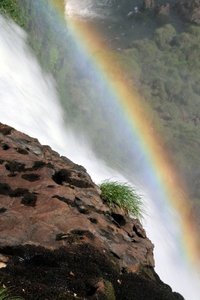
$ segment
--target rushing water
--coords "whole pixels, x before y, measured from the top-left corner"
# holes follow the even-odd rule
[[[0,27],[1,29],[0,36],[0,104],[1,113],[0,122],[8,124],[25,133],[38,138],[42,144],[48,144],[61,154],[63,154],[76,162],[87,166],[88,172],[93,175],[93,180],[99,182],[106,178],[116,176],[104,163],[97,159],[88,146],[85,138],[73,134],[71,129],[65,127],[62,109],[58,99],[54,81],[52,77],[48,74],[43,73],[35,57],[25,43],[26,35],[19,27],[6,21],[1,16],[0,21]]]
[[[111,47],[119,49],[125,48],[129,48],[134,40],[141,39],[151,36],[156,28],[162,24],[165,24],[167,20],[175,27],[177,31],[183,31],[185,27],[184,22],[180,19],[175,10],[171,9],[170,16],[162,18],[156,18],[155,14],[152,12],[145,13],[143,9],[144,0],[69,0],[65,0],[66,6],[66,14],[69,16],[74,16],[90,20],[90,22],[95,22],[96,27],[98,25],[100,30],[104,32],[104,35],[107,42]],[[154,5],[159,5],[169,3],[172,7],[176,2],[176,0],[156,0]]]
[[[63,112],[57,94],[53,78],[48,74],[44,73],[40,67],[36,59],[26,44],[26,35],[20,28],[0,17],[0,117],[0,121],[15,127],[15,128],[39,139],[41,143],[48,144],[61,154],[66,156],[76,162],[85,166],[95,182],[99,183],[102,179],[111,178],[124,181],[123,176],[107,167],[105,163],[99,160],[91,150],[85,137],[81,137],[73,134],[72,128],[66,128],[63,117]],[[183,294],[187,300],[198,300],[200,292],[199,286],[199,282],[194,274],[183,261],[178,259],[179,254],[173,236],[168,231],[163,223],[158,211],[151,200],[145,194],[146,216],[144,223],[150,237],[155,244],[155,253],[157,272],[165,282],[171,285],[174,290]]]
[[[134,12],[135,11],[136,13],[142,10],[144,1],[142,0],[123,0],[125,1],[117,0],[66,0],[66,5],[67,11],[69,15],[74,15],[83,17],[88,18],[88,17],[93,18],[104,18],[117,16],[121,15],[123,16],[127,16],[130,12]],[[175,3],[175,0],[159,0],[155,1],[155,5],[167,3],[171,3],[171,4]]]

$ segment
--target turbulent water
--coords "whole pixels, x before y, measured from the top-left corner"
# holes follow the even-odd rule
[[[43,72],[33,54],[26,44],[26,36],[24,32],[15,25],[0,17],[0,121],[15,127],[15,128],[39,139],[41,143],[48,144],[61,154],[66,156],[76,162],[85,166],[95,182],[97,183],[104,179],[109,178],[126,181],[121,174],[110,169],[92,153],[85,137],[74,135],[72,130],[65,125],[63,117],[63,112],[57,94],[53,79],[50,75]],[[195,275],[184,262],[184,258],[179,257],[180,253],[179,247],[175,244],[173,235],[165,226],[157,208],[153,204],[148,195],[144,195],[146,210],[146,217],[144,221],[149,236],[155,244],[156,268],[158,273],[164,281],[172,286],[174,290],[183,294],[187,300],[198,300],[200,292],[199,283]]]
[[[143,0],[72,0],[65,0],[66,6],[66,12],[68,16],[83,18],[95,22],[103,32],[108,45],[119,50],[122,48],[129,48],[134,40],[144,38],[151,36],[156,28],[162,23],[161,19],[152,18],[151,13],[149,18],[148,13],[143,18]],[[170,17],[170,22],[178,31],[182,31],[185,26],[174,11],[171,11]],[[158,5],[169,3],[172,5],[176,3],[176,0],[157,0],[154,2]]]
[[[76,15],[84,17],[103,17],[107,15],[109,10],[107,9],[107,13],[105,9],[106,8],[108,8],[107,6],[109,5],[110,7],[111,2],[109,2],[106,0],[99,1],[87,0],[84,1],[80,0],[75,1],[75,2],[71,0],[68,0],[66,5],[68,14],[71,15]]]
[[[83,17],[88,18],[104,18],[117,16],[121,15],[122,16],[126,16],[131,12],[135,13],[139,12],[143,9],[143,5],[144,1],[142,0],[123,0],[125,1],[117,0],[65,0],[66,4],[66,8],[68,13],[68,15],[74,15]],[[157,4],[170,3],[172,4],[175,3],[175,0],[158,0],[154,2]]]

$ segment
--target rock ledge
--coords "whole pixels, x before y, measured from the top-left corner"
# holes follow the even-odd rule
[[[112,210],[102,201],[98,187],[94,184],[84,168],[61,156],[48,146],[42,146],[37,139],[32,138],[8,126],[0,124],[0,279],[6,286],[10,286],[26,299],[60,299],[149,299],[183,299],[180,295],[173,293],[170,288],[162,283],[154,270],[153,247],[139,221],[131,218],[118,208]]]

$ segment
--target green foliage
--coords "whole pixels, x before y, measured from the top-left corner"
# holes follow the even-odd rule
[[[114,287],[113,286],[111,282],[107,280],[104,280],[105,292],[104,290],[105,300],[116,300]]]
[[[13,296],[10,295],[10,293],[7,288],[0,287],[0,300],[23,300],[21,297]]]
[[[20,8],[20,0],[1,0],[0,3],[0,14],[2,14],[6,15],[10,17],[21,26],[23,27],[24,25],[25,19],[23,14]]]
[[[168,24],[156,30],[155,33],[154,39],[159,48],[164,49],[166,47],[168,47],[170,42],[172,41],[176,34],[176,30],[175,29],[172,25]]]
[[[101,194],[102,199],[111,207],[115,205],[116,205],[121,208],[126,212],[133,214],[134,217],[141,218],[142,216],[142,202],[141,198],[137,193],[133,187],[126,183],[121,183],[116,181],[112,181],[106,180],[108,181],[105,181],[100,184]]]
[[[200,77],[199,73],[200,67],[200,26],[189,26],[183,33],[176,33],[175,29],[170,25],[165,25],[155,31],[153,38],[149,39],[143,39],[136,41],[132,44],[132,48],[126,51],[130,61],[135,60],[140,67],[140,74],[138,78],[138,88],[139,92],[148,102],[156,112],[159,119],[158,129],[163,137],[166,149],[172,154],[173,161],[185,181],[192,200],[194,194],[196,198],[200,199],[200,193],[196,183],[197,177],[195,164],[198,164],[200,143],[200,85],[199,87]]]
[[[189,26],[189,28],[187,30],[188,33],[192,35],[192,36],[196,38],[196,42],[197,40],[200,41],[200,26],[196,26],[192,25],[193,26]]]

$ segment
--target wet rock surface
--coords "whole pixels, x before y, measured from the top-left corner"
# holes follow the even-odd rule
[[[0,280],[7,286],[12,286],[17,293],[27,299],[147,299],[181,299],[167,286],[162,283],[154,271],[153,247],[139,221],[126,215],[118,208],[111,210],[101,199],[98,187],[94,184],[84,168],[61,156],[47,146],[43,146],[36,140],[8,126],[0,124],[0,275]]]

